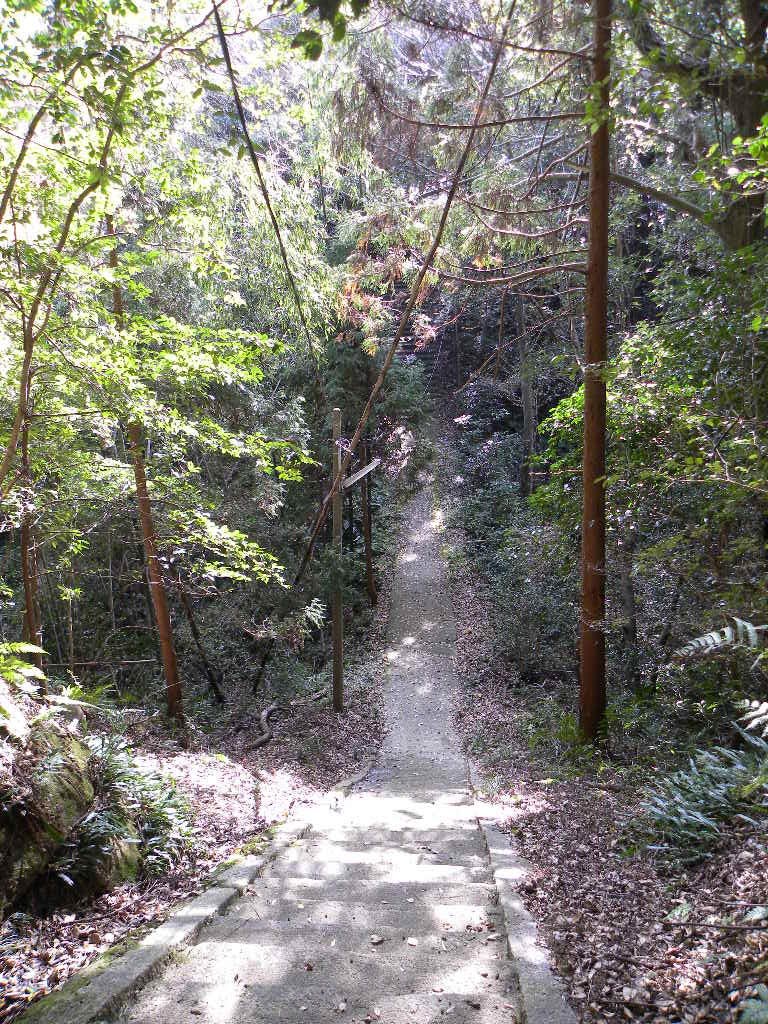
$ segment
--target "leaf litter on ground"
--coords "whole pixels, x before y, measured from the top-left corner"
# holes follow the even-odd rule
[[[452,593],[458,626],[457,660],[460,678],[471,681],[457,699],[456,718],[471,757],[483,737],[476,763],[491,799],[500,806],[505,830],[533,869],[519,889],[522,899],[535,918],[582,1024],[628,1020],[648,1024],[745,1024],[768,1011],[768,901],[768,846],[763,835],[747,822],[736,823],[712,856],[696,867],[677,868],[661,863],[648,849],[627,850],[622,826],[638,812],[642,789],[619,767],[603,766],[599,776],[588,770],[572,778],[531,753],[522,725],[534,704],[564,685],[556,680],[543,680],[540,693],[534,685],[523,687],[514,677],[515,670],[498,657],[491,604],[469,567],[459,564],[452,569]]]

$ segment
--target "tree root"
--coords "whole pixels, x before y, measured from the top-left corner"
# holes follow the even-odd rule
[[[327,690],[323,688],[310,695],[305,700],[292,701],[287,705],[282,705],[278,703],[273,703],[263,710],[259,717],[259,724],[261,733],[255,740],[251,747],[252,750],[257,750],[266,745],[273,737],[273,731],[269,720],[279,712],[284,712],[292,708],[309,705],[327,696]]]
[[[259,749],[267,744],[273,737],[273,731],[270,722],[270,718],[283,708],[278,703],[273,703],[261,712],[259,719],[259,723],[261,730],[261,735],[257,737],[252,746],[253,751]]]

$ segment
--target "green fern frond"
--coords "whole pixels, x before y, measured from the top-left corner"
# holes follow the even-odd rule
[[[41,670],[24,659],[24,655],[46,653],[41,647],[25,642],[0,642],[0,679],[26,693],[35,693],[38,688],[33,680],[42,680],[46,677]]]
[[[768,625],[757,626],[743,619],[733,617],[733,625],[716,630],[695,638],[674,652],[674,657],[682,661],[695,657],[709,657],[738,649],[762,651],[757,661],[763,659]]]
[[[685,767],[649,785],[640,806],[640,814],[628,825],[628,833],[642,842],[649,849],[665,858],[685,863],[694,863],[708,856],[711,849],[727,831],[731,821],[738,819],[760,824],[768,813],[768,743],[763,739],[738,729],[746,747],[739,750],[719,746],[709,750],[699,750]]]
[[[10,656],[26,654],[43,654],[47,653],[39,646],[25,642],[0,642],[0,658],[7,655]]]
[[[739,701],[738,707],[746,713],[739,720],[745,723],[745,728],[749,730],[756,731],[761,730],[764,737],[768,735],[768,701],[748,700]]]

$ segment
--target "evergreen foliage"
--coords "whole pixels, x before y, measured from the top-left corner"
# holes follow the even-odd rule
[[[220,11],[262,180],[253,175],[209,7],[183,0],[159,14],[143,0],[5,0],[0,47],[0,729],[15,751],[22,742],[12,703],[19,695],[55,706],[62,683],[119,704],[154,709],[163,680],[155,640],[164,632],[153,596],[163,589],[189,715],[208,725],[210,681],[219,671],[229,705],[247,703],[261,682],[273,697],[305,692],[328,662],[327,594],[341,576],[355,623],[367,623],[359,516],[353,506],[341,560],[323,533],[301,588],[290,586],[329,478],[331,409],[342,407],[344,437],[351,437],[433,239],[505,14],[487,3],[385,5],[319,0]],[[723,745],[735,705],[752,725],[765,722],[766,543],[768,516],[768,318],[766,26],[760,3],[631,3],[615,11],[610,128],[613,140],[608,360],[598,368],[608,389],[606,636],[610,701],[602,738],[607,752],[631,735],[673,771],[648,800],[645,819],[664,849],[685,860],[711,847],[732,815],[762,808],[765,749],[755,736],[738,753]],[[450,525],[465,531],[468,556],[493,595],[510,685],[567,691],[558,720],[544,724],[560,747],[579,745],[573,718],[584,420],[583,312],[589,142],[604,119],[589,73],[590,22],[579,5],[518,4],[438,254],[424,279],[407,336],[409,358],[392,366],[368,429],[386,465],[373,490],[378,546],[395,519],[391,482],[414,457],[409,433],[435,415],[454,422],[456,446]],[[147,876],[184,856],[189,816],[178,795],[137,771],[120,740],[98,734],[90,761],[104,803],[87,815],[53,870],[75,883],[88,872],[89,856],[121,843],[137,847]],[[286,263],[301,295],[302,319],[287,283]]]

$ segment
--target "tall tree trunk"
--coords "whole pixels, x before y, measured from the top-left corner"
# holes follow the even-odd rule
[[[580,637],[580,727],[585,739],[595,741],[603,721],[606,704],[605,639],[605,486],[606,391],[604,373],[607,355],[608,214],[609,210],[609,131],[608,122],[611,20],[611,0],[593,0],[594,34],[593,85],[599,97],[598,114],[601,122],[590,138],[590,170],[589,251],[585,303],[585,356],[582,547],[582,583]]]
[[[138,423],[134,421],[127,425],[129,448],[136,486],[138,511],[143,540],[149,589],[158,632],[160,650],[166,683],[167,710],[170,717],[183,718],[182,690],[174,644],[168,601],[159,561],[157,541],[148,489],[142,448],[141,429]],[[112,288],[114,316],[119,330],[124,327],[124,310],[121,286],[116,281]],[[113,218],[107,214],[106,221],[107,234],[116,237]],[[115,270],[118,265],[117,249],[113,247],[109,255],[110,266]]]
[[[523,459],[520,470],[520,492],[523,497],[529,496],[534,490],[531,472],[531,462],[534,454],[537,425],[536,420],[536,409],[533,394],[531,368],[525,333],[525,312],[523,299],[519,294],[516,298],[517,317],[515,330],[520,338],[520,367],[521,399],[523,419]]]
[[[24,417],[21,427],[21,473],[24,485],[29,493],[25,496],[20,528],[20,549],[21,567],[24,595],[23,636],[25,641],[38,647],[42,647],[42,627],[38,591],[38,581],[37,558],[33,524],[32,505],[32,479],[29,458],[29,412]],[[38,653],[29,654],[29,660],[38,668],[42,668],[42,655]],[[29,394],[26,398],[26,407],[29,408]]]
[[[144,545],[151,598],[157,626],[161,656],[166,682],[167,709],[170,716],[178,718],[183,717],[182,691],[175,650],[167,596],[160,567],[156,535],[147,485],[141,442],[141,431],[137,422],[128,424],[128,434],[130,450],[136,484],[138,510]]]

